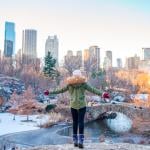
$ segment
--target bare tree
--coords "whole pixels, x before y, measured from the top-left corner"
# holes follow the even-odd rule
[[[14,114],[13,120],[15,120],[15,116],[17,113],[19,109],[19,106],[22,102],[22,96],[17,94],[15,91],[11,96],[11,97],[8,103],[11,107],[8,111],[13,114]]]
[[[66,57],[65,60],[64,66],[68,71],[70,75],[71,75],[74,70],[79,69],[82,67],[82,61],[80,57],[76,56],[69,56],[71,57]]]
[[[12,105],[12,106],[9,110],[9,112],[13,113],[14,115],[16,114],[27,115],[27,121],[29,121],[29,115],[35,113],[33,112],[42,111],[43,107],[43,106],[36,101],[35,96],[32,91],[32,89],[30,85],[28,88],[22,95],[17,95],[15,92],[11,98],[10,102]]]

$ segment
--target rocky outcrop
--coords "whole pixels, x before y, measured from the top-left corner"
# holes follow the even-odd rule
[[[4,101],[7,101],[10,97],[13,92],[16,91],[17,94],[21,94],[25,89],[25,87],[24,83],[20,80],[16,78],[7,76],[1,74],[0,77],[0,97],[3,98]]]
[[[86,143],[85,146],[85,148],[83,149],[88,150],[150,150],[150,146],[146,146],[133,144],[121,143],[117,144],[113,144],[99,143]],[[53,145],[45,146],[30,148],[25,149],[27,150],[72,150],[77,149],[79,148],[74,148],[73,145],[69,144],[65,144],[67,145]]]
[[[7,103],[14,91],[18,94],[20,94],[24,92],[25,88],[25,87],[24,83],[20,80],[16,78],[7,76],[0,74],[0,112],[4,112],[11,106]]]

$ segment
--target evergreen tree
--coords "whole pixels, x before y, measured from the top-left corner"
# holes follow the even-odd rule
[[[51,77],[53,78],[55,75],[56,71],[55,67],[56,61],[57,60],[53,58],[50,52],[49,51],[47,55],[44,59],[44,67],[43,71],[46,76]]]
[[[92,72],[91,75],[91,79],[96,81],[96,83],[100,84],[102,89],[104,89],[108,86],[106,80],[106,71],[101,69],[100,70],[96,72]]]

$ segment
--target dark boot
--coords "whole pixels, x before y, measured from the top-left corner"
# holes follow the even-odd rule
[[[83,144],[78,143],[80,144],[77,146],[81,149],[83,149],[84,148]]]
[[[74,143],[74,147],[78,147],[80,145],[78,143]]]
[[[78,147],[82,149],[84,148],[83,142],[84,140],[84,135],[83,134],[79,134],[79,143]]]
[[[78,147],[78,138],[77,134],[74,134],[73,137],[74,147]]]

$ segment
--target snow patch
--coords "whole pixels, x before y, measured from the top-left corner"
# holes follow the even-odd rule
[[[121,113],[117,112],[117,115],[115,119],[107,119],[106,122],[107,126],[112,130],[116,132],[128,132],[132,127],[132,120],[125,115]]]
[[[25,131],[36,130],[41,128],[37,126],[39,125],[46,122],[48,118],[48,115],[31,115],[29,116],[29,120],[33,120],[30,122],[25,122],[24,119],[25,121],[27,117],[22,115],[16,115],[15,120],[13,120],[13,116],[15,115],[8,113],[0,113],[0,136],[3,135],[13,133]]]

